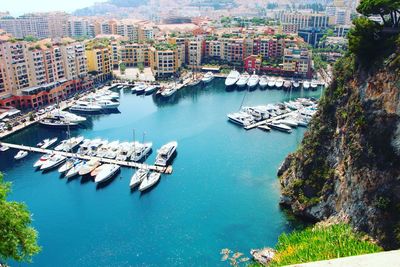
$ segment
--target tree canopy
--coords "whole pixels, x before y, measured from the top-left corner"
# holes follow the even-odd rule
[[[358,12],[366,16],[379,15],[383,21],[385,26],[399,27],[400,17],[400,0],[362,0],[357,8]]]
[[[5,260],[12,259],[18,261],[31,261],[32,256],[40,252],[41,248],[38,246],[37,241],[38,233],[30,225],[32,221],[31,216],[25,204],[12,201],[7,201],[7,196],[10,191],[10,183],[4,183],[2,174],[0,174],[0,260]]]

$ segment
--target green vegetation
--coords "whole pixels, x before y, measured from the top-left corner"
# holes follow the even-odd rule
[[[12,259],[18,261],[31,261],[32,256],[40,252],[40,248],[37,244],[37,233],[30,225],[32,221],[30,214],[25,204],[12,201],[7,201],[7,196],[10,191],[10,183],[6,183],[3,181],[3,177],[0,173],[0,253],[0,260],[5,260]]]
[[[138,66],[137,64],[140,73],[143,73],[144,71],[144,64],[140,62],[139,64],[138,62]]]
[[[155,49],[159,51],[173,50],[177,49],[177,45],[176,44],[172,44],[164,42],[160,43],[158,43],[154,45]]]
[[[125,63],[120,63],[119,67],[121,74],[124,74],[126,70],[126,66]]]
[[[32,36],[25,36],[27,37],[23,38],[23,41],[30,42],[37,42],[39,39]]]
[[[332,259],[334,258],[351,256],[378,252],[383,250],[377,245],[365,240],[365,237],[359,233],[354,232],[351,227],[345,224],[336,224],[326,227],[316,226],[313,228],[309,228],[299,231],[295,231],[289,234],[282,234],[279,238],[276,248],[277,252],[273,260],[269,266],[282,266],[300,263]]]
[[[86,50],[99,49],[105,48],[109,46],[110,44],[110,40],[106,38],[100,38],[98,39],[93,39],[87,42],[86,45]]]

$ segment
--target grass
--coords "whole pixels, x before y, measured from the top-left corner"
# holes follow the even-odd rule
[[[350,226],[345,224],[336,224],[325,227],[318,226],[320,227],[307,228],[301,231],[296,231],[289,234],[283,234],[280,236],[276,247],[277,253],[269,266],[281,266],[293,264],[310,262],[357,255],[372,253],[382,251],[382,248],[372,242],[365,240],[363,236],[359,233],[354,232]]]

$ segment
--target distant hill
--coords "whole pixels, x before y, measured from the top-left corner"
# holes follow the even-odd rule
[[[148,0],[110,0],[106,2],[97,3],[92,6],[76,10],[73,14],[79,16],[87,16],[100,15],[113,12],[117,12],[121,8],[133,8],[139,6],[148,4]]]

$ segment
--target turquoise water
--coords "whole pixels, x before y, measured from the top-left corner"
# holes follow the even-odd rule
[[[132,140],[134,128],[138,139],[146,132],[146,141],[152,141],[155,149],[174,139],[179,143],[177,156],[173,163],[173,175],[163,175],[159,184],[153,189],[143,194],[137,191],[131,192],[128,185],[133,169],[123,168],[118,176],[105,186],[98,187],[91,181],[78,178],[70,180],[60,177],[57,171],[42,174],[31,167],[40,155],[32,154],[19,162],[13,161],[14,150],[1,154],[0,171],[5,172],[5,181],[13,181],[13,191],[9,199],[25,202],[33,214],[33,224],[39,233],[39,242],[43,249],[33,260],[33,266],[229,266],[220,261],[220,249],[227,248],[248,254],[250,249],[274,245],[280,233],[291,230],[292,226],[279,208],[279,185],[276,176],[277,168],[288,153],[295,150],[303,136],[305,129],[300,127],[289,134],[274,131],[267,133],[257,129],[246,131],[228,122],[226,114],[237,110],[242,102],[246,105],[273,103],[300,96],[319,96],[320,92],[298,92],[290,94],[276,90],[256,90],[252,92],[238,91],[226,92],[222,80],[215,80],[206,87],[185,88],[166,100],[153,97],[132,95],[129,91],[121,92],[120,114],[105,114],[93,116],[86,122],[85,127],[73,131],[72,135],[82,135],[88,138],[102,137],[111,140]],[[9,142],[32,145],[47,137],[58,136],[65,137],[65,131],[34,126],[5,140]],[[155,155],[154,151],[147,162],[154,162]]]

